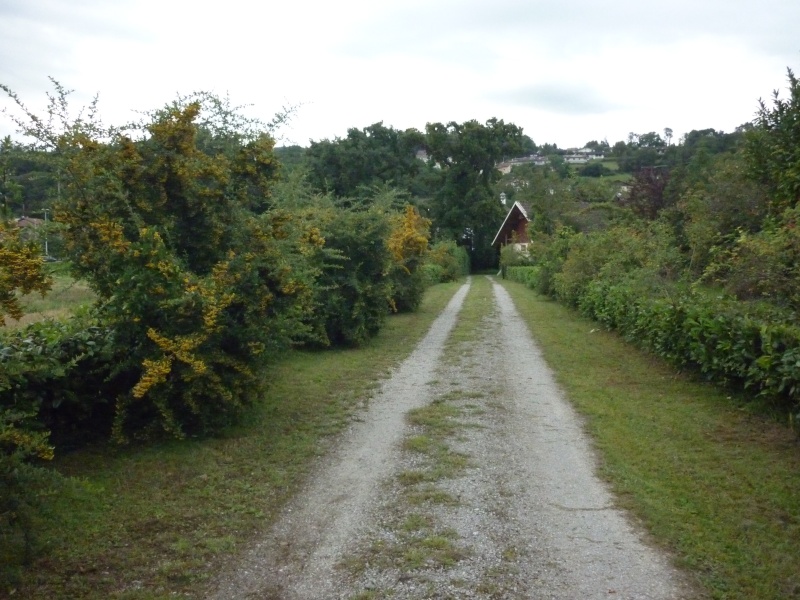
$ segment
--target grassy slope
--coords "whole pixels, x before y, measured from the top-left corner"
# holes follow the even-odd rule
[[[582,413],[603,457],[602,472],[621,496],[621,502],[641,517],[659,542],[673,549],[680,563],[696,573],[713,598],[761,599],[800,598],[800,447],[795,436],[784,427],[742,409],[721,390],[678,373],[659,360],[639,352],[615,336],[557,304],[538,296],[520,284],[504,282],[568,395]]]
[[[89,304],[96,298],[85,281],[77,281],[69,275],[67,263],[59,263],[45,266],[53,280],[52,289],[44,296],[34,293],[21,297],[21,302],[25,315],[18,321],[8,318],[5,327],[9,329],[17,329],[34,322],[43,320],[47,318],[58,319],[68,317],[80,306]]]
[[[393,316],[377,338],[361,349],[293,353],[267,375],[272,383],[269,396],[253,410],[246,423],[219,438],[160,444],[143,448],[99,448],[56,459],[56,468],[85,482],[76,492],[62,495],[54,508],[54,523],[43,538],[47,548],[30,568],[14,597],[37,598],[107,598],[146,599],[174,597],[173,592],[199,598],[209,577],[235,556],[258,531],[268,525],[305,476],[312,459],[323,450],[325,439],[343,428],[359,404],[394,366],[412,350],[459,285],[447,284],[430,288],[418,313]]]

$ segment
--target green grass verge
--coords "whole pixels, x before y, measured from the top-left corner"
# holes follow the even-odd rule
[[[266,375],[270,382],[269,395],[253,409],[245,423],[218,438],[165,443],[139,448],[95,448],[56,458],[54,468],[82,482],[75,491],[53,499],[51,526],[40,535],[42,547],[16,587],[13,596],[33,599],[67,598],[140,600],[186,596],[203,598],[208,579],[230,562],[255,534],[267,527],[304,478],[314,457],[324,450],[324,438],[341,430],[361,403],[398,362],[408,355],[461,284],[456,283],[431,287],[418,313],[392,316],[382,333],[361,349],[293,353]]]
[[[657,541],[674,550],[680,564],[695,573],[713,599],[800,599],[800,446],[794,435],[786,428],[732,400],[726,392],[675,372],[669,365],[630,346],[615,335],[517,283],[503,282],[540,345],[548,362],[573,403],[586,416],[587,426],[602,456],[602,474],[613,484],[622,504],[641,517]]]
[[[70,276],[68,272],[69,267],[67,263],[55,263],[44,267],[53,279],[52,289],[44,296],[34,293],[19,297],[25,315],[18,322],[7,317],[5,328],[16,329],[31,323],[49,318],[54,319],[59,319],[71,316],[78,307],[91,304],[97,298],[85,281],[77,281]]]

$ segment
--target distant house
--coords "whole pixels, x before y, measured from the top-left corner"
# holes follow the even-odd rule
[[[533,164],[539,166],[547,164],[548,160],[546,157],[537,154],[533,154],[528,156],[515,158],[498,163],[496,167],[501,173],[506,174],[510,173],[514,166],[525,164]]]
[[[579,149],[569,149],[563,158],[569,164],[584,164],[592,160],[600,160],[605,157],[601,154],[597,154],[589,148],[583,148]]]
[[[15,222],[16,227],[23,229],[36,229],[43,226],[45,222],[43,219],[33,218],[24,216],[16,219]]]
[[[499,250],[499,249],[512,243],[515,248],[521,251],[527,251],[528,244],[530,243],[527,228],[529,222],[530,206],[517,202],[513,203],[506,216],[491,245]]]

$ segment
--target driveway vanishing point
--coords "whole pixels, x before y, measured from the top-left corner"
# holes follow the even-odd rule
[[[580,419],[558,387],[537,346],[504,288],[490,278],[491,291],[482,296],[481,317],[465,331],[458,317],[470,288],[490,289],[485,280],[468,281],[456,293],[411,355],[398,367],[319,464],[303,488],[272,527],[245,552],[234,569],[218,577],[209,597],[223,600],[252,598],[285,600],[469,598],[482,599],[684,599],[696,597],[685,576],[672,566],[668,555],[647,542],[645,534],[616,503],[606,484],[597,477],[597,458]]]

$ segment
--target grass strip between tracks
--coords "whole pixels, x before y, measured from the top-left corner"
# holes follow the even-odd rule
[[[657,542],[673,550],[680,565],[696,575],[710,597],[730,599],[779,599],[800,598],[800,446],[790,430],[748,409],[727,392],[675,370],[660,360],[642,352],[570,310],[515,283],[503,282],[571,401],[583,415],[602,457],[601,471],[619,495],[621,503],[641,518]]]

